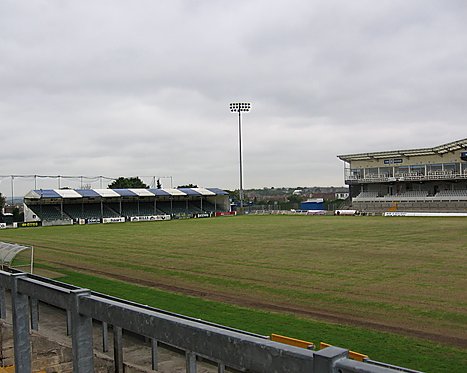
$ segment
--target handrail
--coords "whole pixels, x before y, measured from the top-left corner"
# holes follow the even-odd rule
[[[300,372],[317,373],[333,373],[338,363],[342,363],[346,373],[361,372],[363,366],[365,372],[372,373],[384,372],[397,373],[394,369],[382,368],[372,364],[359,365],[354,369],[347,364],[349,351],[338,347],[329,347],[319,351],[313,351],[272,341],[263,336],[168,312],[56,281],[35,275],[0,271],[0,316],[5,319],[6,311],[5,290],[11,290],[11,295],[15,364],[17,373],[31,372],[31,350],[29,328],[29,318],[38,324],[38,308],[29,305],[39,301],[59,307],[67,311],[67,324],[71,330],[73,361],[73,372],[86,373],[93,371],[92,320],[101,321],[103,325],[114,325],[114,343],[121,347],[122,330],[126,330],[175,347],[186,352],[187,373],[196,372],[196,355],[217,363],[221,372],[227,367],[243,371],[249,371],[261,373],[296,373]],[[123,352],[115,348],[115,364],[123,364]],[[153,349],[152,354],[157,353],[157,349]]]

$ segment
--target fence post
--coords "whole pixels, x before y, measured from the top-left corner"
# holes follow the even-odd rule
[[[114,358],[115,372],[118,373],[123,373],[124,371],[123,354],[123,335],[122,328],[118,326],[114,325],[113,326],[113,332],[114,354]]]
[[[12,318],[13,324],[15,372],[18,373],[22,373],[31,372],[31,352],[29,328],[29,307],[28,296],[24,294],[18,293],[18,280],[27,275],[23,273],[10,274],[11,284]]]
[[[152,370],[157,370],[158,368],[158,343],[156,339],[155,338],[151,338],[151,344]]]
[[[6,319],[6,293],[5,288],[1,287],[0,290],[0,318],[2,319]]]
[[[222,363],[218,363],[218,373],[225,373],[225,365]]]
[[[107,322],[102,322],[102,346],[103,352],[108,352],[108,326]]]
[[[337,347],[332,346],[323,349],[314,353],[313,364],[313,372],[320,373],[332,373],[335,371],[334,366],[335,362],[343,358],[347,358],[348,354],[348,350]]]
[[[30,321],[32,330],[38,331],[39,315],[39,303],[37,299],[33,298],[29,298],[30,314],[31,319]]]
[[[196,363],[196,355],[195,353],[190,351],[186,351],[186,372],[189,373],[196,373],[197,368]]]
[[[70,315],[72,343],[73,363],[73,373],[82,373],[93,372],[93,352],[92,329],[92,319],[79,313],[79,301],[81,297],[92,295],[89,289],[77,289],[70,291]]]
[[[72,324],[71,323],[71,311],[67,309],[66,312],[66,335],[69,336],[71,335]]]

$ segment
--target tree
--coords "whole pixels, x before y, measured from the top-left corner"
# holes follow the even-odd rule
[[[157,184],[156,185],[157,189],[162,189],[162,185],[160,179],[157,179]]]
[[[12,212],[13,214],[13,221],[16,222],[20,222],[24,221],[24,213],[20,211],[18,207],[15,207]]]
[[[138,188],[142,188],[147,189],[150,187],[144,183],[139,177],[132,177],[128,178],[124,177],[119,177],[119,178],[115,180],[107,186],[112,189],[119,189]]]
[[[3,197],[3,196],[0,192],[0,213],[2,212],[6,201],[5,197]]]
[[[304,197],[300,195],[297,195],[294,194],[287,196],[287,200],[291,203],[295,203],[298,204],[304,200]]]
[[[191,184],[181,185],[176,188],[197,188],[198,186],[194,184],[193,184],[189,183]]]

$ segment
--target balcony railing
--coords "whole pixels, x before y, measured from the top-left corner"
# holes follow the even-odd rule
[[[387,174],[366,174],[365,176],[361,175],[345,175],[345,181],[347,184],[352,183],[375,183],[403,181],[419,181],[442,180],[446,180],[467,179],[467,170],[462,173],[458,172],[444,171],[433,171],[426,174],[417,172],[397,173],[393,175]]]

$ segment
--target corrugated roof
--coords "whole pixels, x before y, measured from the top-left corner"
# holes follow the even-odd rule
[[[131,190],[129,189],[112,189],[121,196],[130,197],[134,197],[138,195]]]
[[[162,189],[149,189],[150,192],[157,196],[170,196],[171,194]]]
[[[101,198],[124,197],[144,197],[167,196],[204,196],[227,195],[229,194],[218,188],[183,188],[175,189],[171,188],[163,189],[146,189],[134,188],[132,189],[78,189],[74,190],[68,189],[56,189],[32,190],[25,195],[25,199],[55,199],[88,198]]]
[[[204,196],[212,196],[217,194],[205,188],[192,188],[192,190],[193,190],[200,194]]]
[[[418,156],[440,154],[451,152],[462,149],[467,149],[467,138],[464,139],[441,145],[431,148],[410,149],[406,150],[398,150],[378,152],[364,153],[351,154],[345,155],[338,155],[337,157],[342,160],[346,162],[354,161],[375,159],[390,158],[399,157]]]
[[[78,189],[76,190],[82,197],[93,198],[100,197],[100,196],[97,192],[92,189]]]
[[[225,191],[221,189],[217,188],[205,188],[208,190],[212,192],[217,195],[227,195],[229,194]]]
[[[185,196],[188,195],[180,190],[172,188],[164,188],[163,190],[173,196]]]
[[[50,189],[46,189],[42,190],[42,189],[40,190],[35,190],[35,191],[40,197],[41,198],[51,198],[49,199],[58,198],[63,198],[54,190]]]
[[[189,188],[180,188],[177,190],[179,190],[188,195],[197,196],[201,196],[201,193],[197,192],[195,189]]]
[[[128,189],[132,192],[141,197],[154,197],[155,194],[150,191],[151,190],[139,188],[137,189]]]
[[[82,198],[82,197],[79,193],[74,190],[70,189],[55,189],[54,191],[58,194],[63,198]]]
[[[100,195],[100,196],[105,198],[120,197],[120,195],[112,189],[94,189],[94,191]]]

